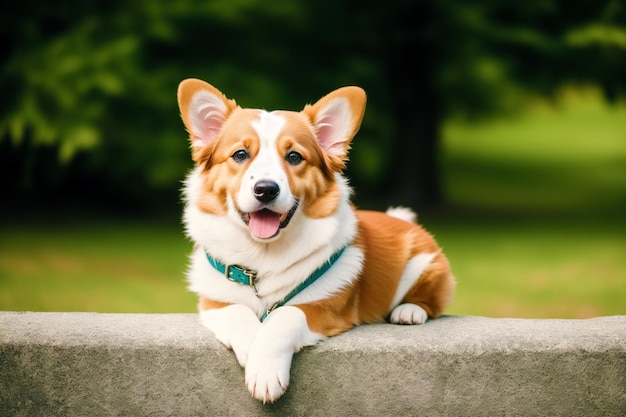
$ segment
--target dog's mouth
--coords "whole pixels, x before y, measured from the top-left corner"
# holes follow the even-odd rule
[[[296,200],[294,204],[287,213],[277,213],[266,208],[253,212],[244,212],[239,210],[242,219],[246,225],[248,225],[250,231],[253,236],[259,239],[269,239],[278,235],[280,229],[287,227],[297,209],[299,204],[299,200]]]

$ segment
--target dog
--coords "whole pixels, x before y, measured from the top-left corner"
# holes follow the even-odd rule
[[[209,83],[195,79],[185,79],[178,87],[178,102],[183,122],[189,135],[194,166],[186,178],[183,188],[185,233],[194,244],[187,276],[190,290],[198,294],[200,320],[225,346],[233,350],[239,363],[245,370],[245,383],[252,396],[264,403],[278,400],[287,390],[293,353],[363,323],[421,324],[440,315],[453,295],[455,283],[446,258],[432,236],[415,222],[415,214],[407,208],[392,209],[386,213],[356,210],[350,201],[352,190],[343,174],[351,142],[359,128],[365,111],[366,93],[359,87],[341,87],[299,112],[242,108]]]

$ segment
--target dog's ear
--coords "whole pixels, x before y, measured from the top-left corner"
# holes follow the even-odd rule
[[[213,86],[201,80],[195,79],[186,79],[180,83],[177,94],[179,107],[184,124],[190,135],[191,144],[193,148],[202,147],[212,144],[217,138],[225,121],[231,113],[237,106],[236,102],[227,98],[226,96]]]
[[[366,96],[364,90],[358,87],[351,86],[338,89],[323,97],[314,104],[305,106],[302,111],[312,124],[320,145],[330,157],[345,160],[350,147],[350,143],[360,127],[365,110]]]

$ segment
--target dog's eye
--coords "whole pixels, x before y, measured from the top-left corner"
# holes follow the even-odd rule
[[[245,161],[250,157],[249,153],[245,150],[241,149],[242,150],[238,150],[231,156],[235,162],[240,163],[244,162]]]
[[[301,163],[304,159],[302,155],[299,153],[295,151],[290,151],[285,157],[285,159],[289,164],[293,165],[297,165]]]

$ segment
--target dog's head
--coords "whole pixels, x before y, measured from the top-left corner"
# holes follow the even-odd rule
[[[179,84],[178,101],[183,121],[190,135],[193,159],[202,173],[202,192],[197,204],[203,212],[216,215],[226,215],[229,211],[236,211],[238,217],[254,239],[261,241],[276,239],[298,211],[310,218],[322,218],[334,213],[340,201],[340,190],[335,177],[344,168],[351,141],[358,130],[364,113],[366,98],[364,91],[357,87],[345,87],[334,91],[299,112],[246,109],[240,107],[214,87],[200,80],[188,79]]]

